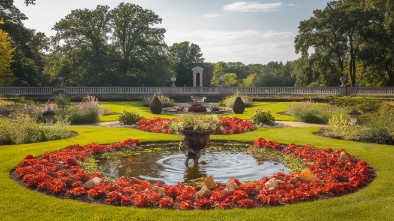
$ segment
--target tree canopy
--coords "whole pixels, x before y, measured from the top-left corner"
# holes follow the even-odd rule
[[[14,0],[2,0],[0,4],[0,19],[5,20],[0,26],[0,72],[1,78],[0,85],[31,86],[55,85],[59,75],[65,79],[65,85],[76,86],[165,86],[171,84],[170,77],[176,76],[176,86],[192,86],[192,67],[199,66],[204,68],[204,86],[220,86],[219,77],[226,77],[225,86],[261,87],[266,86],[340,86],[339,77],[348,76],[348,86],[394,86],[394,3],[390,0],[344,0],[330,1],[324,9],[313,10],[313,17],[299,22],[298,33],[294,41],[295,51],[301,55],[299,59],[285,63],[272,61],[265,64],[250,64],[246,65],[241,62],[223,62],[209,63],[204,61],[202,50],[198,45],[187,40],[168,46],[164,40],[166,30],[159,26],[163,21],[154,11],[129,3],[122,3],[112,9],[104,5],[99,5],[94,9],[76,9],[56,23],[53,28],[57,34],[49,38],[43,33],[24,27],[22,21],[28,18],[14,5]],[[25,1],[26,5],[35,5],[35,0]]]

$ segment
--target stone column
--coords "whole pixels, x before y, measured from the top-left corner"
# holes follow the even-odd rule
[[[204,69],[202,67],[198,66],[197,66],[193,68],[192,67],[193,75],[193,87],[196,87],[197,86],[196,81],[196,74],[199,73],[200,75],[200,85],[198,86],[203,87],[203,80],[202,76],[203,72]]]

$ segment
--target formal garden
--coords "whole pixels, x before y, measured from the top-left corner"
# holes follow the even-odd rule
[[[393,149],[394,117],[392,102],[388,99],[339,97],[317,97],[295,102],[263,101],[242,97],[245,108],[242,113],[236,114],[234,108],[235,97],[231,97],[216,104],[207,105],[212,113],[185,113],[183,105],[162,97],[163,111],[155,115],[149,106],[152,96],[144,101],[100,101],[93,96],[71,99],[65,96],[58,96],[46,102],[29,99],[0,98],[0,152],[2,201],[0,205],[3,220],[49,220],[53,219],[122,220],[257,220],[330,220],[389,220],[393,217],[394,189],[391,181],[394,174],[394,153]],[[114,154],[123,157],[141,152],[161,151],[171,145],[182,148],[182,130],[192,130],[209,130],[211,143],[220,151],[233,144],[234,148],[250,153],[258,161],[274,160],[287,166],[292,172],[280,172],[254,180],[244,180],[235,176],[223,181],[216,181],[215,174],[188,182],[179,181],[175,184],[167,184],[160,180],[154,182],[134,177],[119,177],[111,179],[96,171],[95,158]],[[45,113],[54,113],[53,123],[49,124]],[[203,166],[204,154],[196,168]],[[291,122],[305,122],[294,126],[288,126]]]

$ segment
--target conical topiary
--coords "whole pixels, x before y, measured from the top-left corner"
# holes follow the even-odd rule
[[[162,110],[163,106],[163,105],[159,98],[155,95],[151,102],[150,103],[149,107],[150,107],[151,112],[154,114],[160,114]]]
[[[236,114],[242,114],[244,112],[245,106],[244,102],[242,101],[241,97],[236,97],[233,107],[233,112]]]

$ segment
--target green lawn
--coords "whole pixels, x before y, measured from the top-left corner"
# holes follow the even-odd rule
[[[377,177],[369,186],[355,193],[340,197],[272,208],[240,209],[227,210],[193,211],[181,211],[150,209],[142,209],[91,204],[65,199],[60,199],[35,191],[24,188],[9,178],[9,173],[26,155],[31,154],[37,156],[45,152],[64,148],[68,145],[77,143],[84,144],[95,142],[104,144],[123,140],[129,138],[138,138],[143,142],[165,140],[180,140],[180,137],[176,135],[156,134],[125,128],[87,127],[74,126],[70,128],[80,134],[78,136],[63,140],[32,144],[0,146],[0,209],[1,213],[0,220],[243,220],[331,220],[391,220],[394,215],[394,187],[393,183],[394,171],[394,146],[362,143],[324,138],[313,135],[318,127],[262,129],[251,132],[234,135],[213,135],[212,140],[228,140],[253,142],[260,137],[277,140],[282,143],[294,142],[299,145],[310,144],[319,147],[330,147],[334,149],[344,149],[351,154],[368,162],[377,171]],[[283,103],[276,105],[269,103],[262,102],[261,107],[274,113],[281,112]],[[147,118],[150,113],[148,109],[141,113],[141,108],[133,109],[130,103],[124,102],[120,105],[117,101],[115,105],[108,103],[111,107],[118,105],[118,110],[122,110],[122,106],[130,106],[130,110],[135,110]],[[260,104],[246,110],[245,114],[236,116],[247,119],[254,108],[258,108]]]
[[[283,114],[288,111],[288,106],[297,102],[254,102],[252,107],[245,109],[244,113],[240,115],[235,115],[244,119],[251,119],[253,116],[255,110],[261,108],[265,111],[270,111],[273,116],[274,116],[276,120],[283,121],[293,121],[295,117]],[[141,107],[139,102],[134,101],[132,102],[100,102],[100,105],[104,107],[110,108],[114,114],[103,116],[100,119],[101,122],[115,121],[118,119],[118,115],[123,112],[123,110],[130,112],[138,113],[143,116],[151,120],[155,115],[151,113],[149,107]],[[160,117],[164,117],[169,118],[176,117],[176,115],[166,114],[161,114]],[[224,114],[224,116],[231,116],[234,114]]]

